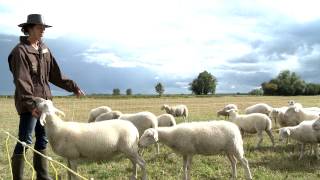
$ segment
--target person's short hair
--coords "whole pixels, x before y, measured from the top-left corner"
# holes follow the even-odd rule
[[[34,27],[36,24],[28,24],[24,25],[21,29],[21,32],[25,33],[23,34],[25,35],[29,35],[29,30],[28,32],[29,29]]]

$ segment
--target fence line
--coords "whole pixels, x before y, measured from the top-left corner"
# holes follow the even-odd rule
[[[26,155],[26,146],[34,152],[45,158],[49,161],[52,168],[54,169],[55,173],[55,179],[58,180],[58,172],[53,163],[55,163],[59,165],[65,169],[70,172],[74,175],[84,180],[89,180],[89,179],[84,177],[63,164],[53,159],[52,158],[41,153],[25,143],[25,142],[20,141],[19,139],[12,135],[8,132],[1,129],[2,132],[7,135],[6,144],[6,151],[9,164],[10,168],[11,176],[13,180],[12,168],[11,164],[11,160],[9,150],[8,144],[9,138],[11,138],[23,145],[24,151],[24,158],[27,164],[32,167],[33,172],[32,175],[32,180],[34,179],[35,171],[31,163],[27,160]]]

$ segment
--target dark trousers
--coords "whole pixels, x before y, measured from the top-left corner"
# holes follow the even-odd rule
[[[20,116],[19,130],[18,137],[19,140],[24,142],[29,145],[33,144],[32,143],[32,139],[33,131],[35,131],[35,134],[36,140],[34,148],[39,151],[46,149],[48,141],[45,132],[45,128],[41,125],[39,120],[33,117],[31,113],[22,113]],[[14,154],[23,154],[23,146],[19,143],[17,143],[14,150]]]

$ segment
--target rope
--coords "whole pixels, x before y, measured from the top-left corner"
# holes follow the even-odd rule
[[[53,165],[52,161],[48,161],[50,162],[50,165],[53,169],[55,173],[55,179],[58,180],[59,180],[58,176],[58,172],[54,165]]]
[[[33,151],[34,152],[45,158],[51,163],[55,163],[61,166],[70,172],[74,175],[79,177],[80,178],[84,180],[89,180],[89,179],[82,176],[68,167],[61,163],[57,161],[52,159],[51,157],[44,155],[30,146],[26,144],[27,143],[21,141],[14,136],[9,133],[9,132],[2,130],[1,131],[8,135],[8,139],[10,137],[17,141],[19,143],[23,145],[24,149],[24,156],[26,161],[29,165],[32,164],[28,162],[25,156],[25,147],[27,147]],[[6,143],[7,154],[9,159],[9,162],[11,162],[10,160],[10,155],[8,149],[8,140],[7,139]],[[11,163],[10,164],[10,168],[12,177],[13,177],[12,172],[12,168]],[[34,169],[32,165],[31,166],[33,170],[33,174],[32,179],[33,180],[34,173]],[[56,180],[57,178],[57,172],[55,168],[54,169],[56,172]]]
[[[28,165],[32,168],[32,180],[34,180],[35,172],[35,170],[32,164],[27,160],[26,155],[26,145],[28,145],[24,142],[21,142],[21,143],[23,146],[23,153],[24,159]]]
[[[7,136],[6,143],[5,141],[6,147],[6,151],[9,164],[10,169],[10,173],[13,180],[13,176],[12,169],[11,160],[9,152],[8,144],[9,140],[10,137],[8,132],[6,132]]]

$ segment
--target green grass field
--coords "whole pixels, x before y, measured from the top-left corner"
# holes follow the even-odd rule
[[[216,116],[216,111],[225,105],[231,103],[237,104],[241,110],[250,105],[262,102],[278,107],[286,105],[288,100],[293,99],[301,103],[305,106],[316,106],[320,107],[320,97],[316,96],[280,97],[267,97],[263,96],[259,97],[247,96],[223,96],[221,97],[175,97],[153,98],[84,98],[80,99],[70,98],[55,98],[54,102],[56,106],[64,111],[67,115],[66,120],[81,121],[86,123],[89,110],[97,106],[106,105],[126,113],[142,111],[150,111],[157,115],[162,114],[159,107],[163,104],[175,104],[182,103],[188,106],[190,115],[188,119],[191,121],[212,120],[218,119]],[[271,149],[271,143],[266,133],[261,149],[254,149],[257,139],[256,135],[245,135],[244,140],[245,155],[248,160],[254,179],[270,179],[274,180],[287,179],[320,179],[320,161],[317,161],[314,155],[306,155],[303,160],[298,161],[297,151],[299,150],[293,141],[290,145],[279,144],[278,135],[274,132],[276,143],[275,149]],[[163,145],[160,145],[160,155],[154,156],[154,145],[147,149],[144,155],[144,159],[146,160],[149,179],[164,179],[169,180],[182,178],[182,157],[178,155],[174,156],[168,156],[172,151]],[[231,169],[229,161],[226,156],[222,154],[214,156],[194,156],[191,175],[193,179],[229,179],[231,176]],[[80,174],[88,178],[101,179],[127,179],[131,174],[131,163],[126,158],[118,158],[112,161],[98,164],[97,163],[85,164],[80,165],[78,169]],[[18,119],[14,106],[13,99],[9,98],[0,98],[0,129],[8,131],[17,137]],[[0,179],[6,180],[11,179],[5,146],[6,135],[0,132]],[[243,167],[238,163],[237,169],[238,173],[238,179],[244,179]],[[55,159],[66,164],[66,161],[56,155],[50,150],[49,155]],[[25,173],[27,179],[31,179],[32,172],[30,167],[26,166]],[[15,144],[15,140],[9,139],[9,150],[11,155]],[[66,170],[58,167],[59,174],[61,174],[63,179],[66,179]],[[32,152],[28,151],[27,156],[30,161],[32,160]],[[50,169],[52,176],[54,170]],[[183,119],[177,119],[179,123]]]

